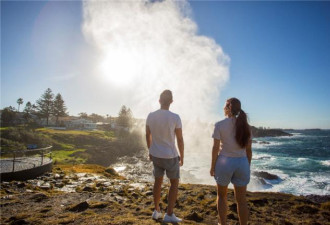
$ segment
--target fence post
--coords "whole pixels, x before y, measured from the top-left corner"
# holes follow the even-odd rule
[[[14,172],[15,168],[15,161],[16,155],[14,151],[13,155],[14,153],[13,162],[13,168],[12,172]]]
[[[43,165],[44,151],[42,149],[41,156],[41,165]]]

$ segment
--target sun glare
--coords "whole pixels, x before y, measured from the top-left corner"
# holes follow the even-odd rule
[[[109,82],[117,86],[127,86],[133,83],[138,77],[140,70],[139,66],[138,59],[136,58],[134,53],[124,49],[116,50],[113,49],[106,52],[103,60],[100,66],[101,72],[103,77],[105,81]]]

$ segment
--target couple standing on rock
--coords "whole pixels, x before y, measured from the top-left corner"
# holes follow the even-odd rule
[[[237,203],[237,208],[240,224],[247,224],[248,216],[248,211],[246,197],[246,188],[250,178],[250,167],[252,155],[251,146],[251,133],[246,114],[241,108],[241,104],[239,100],[235,98],[231,98],[226,101],[224,109],[225,119],[217,122],[212,136],[214,140],[212,152],[212,159],[210,173],[215,178],[217,185],[217,206],[220,225],[226,224],[227,212],[227,189],[230,182],[234,185],[235,196]],[[158,110],[149,114],[146,121],[146,138],[150,159],[153,163],[154,168],[153,172],[155,179],[153,190],[155,209],[151,217],[157,220],[161,218],[162,214],[159,206],[161,194],[161,186],[163,181],[163,177],[165,172],[171,183],[168,196],[168,207],[162,222],[169,223],[177,223],[183,221],[173,214],[173,210],[177,197],[180,174],[180,166],[182,166],[184,161],[184,142],[182,132],[182,125],[180,116],[168,110],[173,100],[172,91],[166,90],[161,93],[159,101],[161,108]],[[175,145],[175,136],[176,138],[180,156]]]

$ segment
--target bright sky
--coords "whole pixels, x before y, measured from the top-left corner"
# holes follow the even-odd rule
[[[219,115],[219,119],[223,118],[222,108],[226,99],[234,96],[241,100],[243,109],[248,113],[252,125],[277,128],[321,128],[330,129],[330,2],[309,2],[215,1],[190,1],[190,17],[196,23],[199,35],[214,39],[230,59],[229,69],[230,73],[229,80],[220,90],[220,94],[215,99],[217,104],[212,106],[212,110]],[[81,112],[116,115],[123,104],[130,106],[130,95],[119,86],[123,80],[106,81],[95,75],[98,71],[91,65],[99,59],[99,49],[95,49],[86,39],[82,30],[83,18],[82,2],[78,1],[1,1],[1,108],[11,105],[17,107],[16,100],[21,97],[25,100],[23,107],[27,101],[35,102],[48,87],[55,93],[61,93],[66,103],[70,115],[76,115]],[[174,97],[181,94],[175,91]],[[107,83],[115,82],[118,86]],[[140,113],[137,117],[144,118]]]

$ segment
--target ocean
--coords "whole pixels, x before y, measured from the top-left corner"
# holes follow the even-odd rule
[[[253,143],[253,154],[252,171],[264,171],[278,176],[280,178],[271,180],[264,179],[265,182],[260,183],[256,182],[256,178],[254,175],[249,189],[253,191],[259,190],[262,191],[272,191],[288,193],[299,195],[317,194],[318,195],[330,195],[330,130],[295,130],[293,131],[287,131],[294,136],[286,137],[275,137],[255,138],[258,143]],[[263,142],[267,144],[260,144]]]
[[[251,166],[251,179],[247,189],[251,191],[277,192],[288,193],[296,195],[308,195],[312,194],[319,195],[330,195],[330,130],[292,130],[287,132],[293,136],[255,138],[252,147],[253,156]],[[209,175],[211,156],[212,139],[208,133],[207,144],[188,141],[186,146],[184,165],[181,169],[181,183],[187,183],[215,185],[214,178]],[[140,180],[152,181],[152,166],[151,162],[147,160],[147,152],[143,155],[135,158],[127,157],[117,164],[112,166],[121,174],[131,179]],[[228,188],[233,188],[230,184]],[[199,146],[194,148],[190,146]]]

